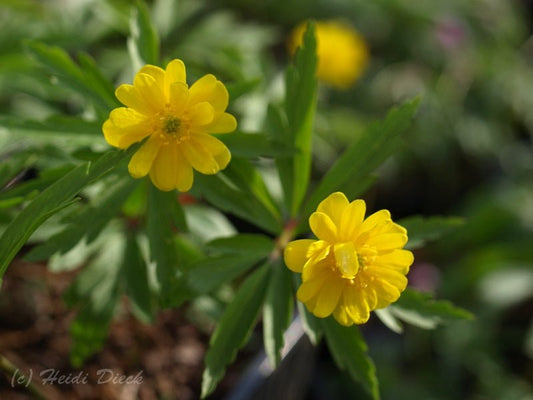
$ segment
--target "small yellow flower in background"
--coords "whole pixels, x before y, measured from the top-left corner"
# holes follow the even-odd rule
[[[135,178],[140,178],[149,174],[151,180],[158,189],[165,191],[173,190],[188,191],[193,184],[193,168],[204,174],[214,174],[226,167],[231,158],[230,152],[222,142],[209,134],[218,133],[227,133],[236,129],[237,124],[235,118],[225,111],[228,105],[229,96],[224,84],[210,74],[203,76],[189,88],[186,82],[186,71],[184,63],[176,58],[168,64],[165,70],[154,65],[146,65],[139,70],[134,79],[133,85],[125,84],[118,87],[115,93],[120,102],[127,106],[114,109],[103,125],[104,137],[109,144],[118,148],[125,149],[137,142],[147,139],[133,156],[128,165],[129,173]]]
[[[331,85],[340,89],[347,89],[359,78],[366,67],[369,56],[368,49],[365,42],[355,29],[343,23],[334,21],[319,21],[315,23],[316,31],[318,60],[317,77],[321,80]],[[303,39],[303,35],[307,27],[307,21],[297,26],[293,31],[289,39],[289,47],[291,54],[295,52],[297,47],[301,45]]]
[[[297,297],[315,316],[323,318],[332,314],[339,323],[346,326],[365,323],[369,318],[370,311],[388,306],[399,298],[407,283],[406,275],[414,259],[410,251],[402,249],[408,239],[406,230],[392,221],[389,210],[381,210],[365,218],[366,206],[363,200],[348,201],[343,193],[337,192],[332,194],[320,203],[316,211],[309,217],[310,228],[319,240],[305,239],[292,241],[287,246],[284,252],[285,263],[289,269],[302,274],[302,283],[297,292]]]

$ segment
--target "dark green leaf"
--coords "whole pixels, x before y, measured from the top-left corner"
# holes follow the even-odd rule
[[[239,97],[252,91],[256,88],[261,84],[262,80],[261,78],[254,79],[227,84],[226,86],[230,96],[231,101],[235,101]]]
[[[379,393],[378,382],[374,365],[367,353],[367,345],[357,326],[345,327],[339,324],[331,317],[321,321],[324,331],[327,344],[336,363],[339,368],[347,371],[352,378],[362,384],[365,389],[375,400],[379,399]]]
[[[246,159],[235,157],[223,173],[240,189],[246,191],[268,211],[269,215],[265,212],[261,213],[261,217],[267,219],[272,219],[278,223],[278,232],[281,231],[282,224],[280,211],[272,198],[265,185],[262,176],[255,168],[251,162]],[[260,216],[258,212],[258,217]]]
[[[84,94],[88,96],[103,110],[107,110],[116,106],[116,101],[107,94],[103,94],[101,82],[95,79],[94,75],[96,67],[92,70],[85,72],[76,64],[64,50],[56,46],[50,46],[37,41],[27,41],[26,45],[31,54],[65,85],[76,92]],[[85,56],[84,62],[86,66],[88,61]]]
[[[148,272],[146,264],[143,259],[136,239],[132,234],[127,238],[124,260],[122,267],[122,272],[124,279],[125,287],[125,291],[131,301],[133,313],[140,319],[145,322],[151,322],[153,319],[155,306],[152,293],[150,289]]]
[[[159,39],[156,30],[151,21],[150,13],[147,5],[143,1],[137,0],[132,10],[132,15],[130,21],[130,32],[131,36],[128,44],[130,48],[135,54],[134,58],[139,58],[140,65],[149,64],[158,65],[159,61]]]
[[[315,74],[317,62],[315,30],[314,25],[310,23],[304,36],[302,46],[297,51],[294,58],[294,64],[287,69],[286,80],[286,88],[285,109],[287,120],[287,129],[283,136],[285,143],[295,146],[296,152],[292,159],[278,159],[277,163],[288,208],[292,216],[298,215],[301,203],[306,193],[310,175],[312,134],[317,95],[317,82]]]
[[[77,167],[40,193],[8,226],[0,238],[0,253],[2,257],[0,261],[0,278],[2,277],[11,261],[22,246],[36,229],[47,219],[61,209],[71,204],[75,195],[90,182],[98,178],[113,168],[121,161],[135,151],[138,147],[134,146],[126,151],[111,150],[93,163],[85,163]]]
[[[305,205],[303,215],[307,216],[317,207],[318,203],[332,193],[338,190],[348,182],[358,182],[365,179],[393,153],[398,147],[402,134],[407,130],[416,111],[419,103],[419,99],[414,99],[390,111],[384,121],[371,124],[363,133],[340,157],[326,174]]]
[[[217,135],[215,136],[224,143],[228,147],[231,152],[232,156],[249,158],[270,157],[291,157],[295,152],[294,146],[273,138],[262,133],[249,133],[236,132]]]
[[[179,286],[183,271],[179,270],[180,264],[175,239],[177,232],[177,225],[174,223],[180,219],[177,215],[182,213],[181,208],[178,201],[176,192],[164,192],[160,191],[151,184],[149,190],[148,204],[146,220],[147,220],[147,231],[150,248],[150,258],[155,264],[156,276],[159,287],[160,302],[162,307],[168,307],[173,303],[172,298],[179,294],[174,291]]]
[[[265,350],[270,362],[273,367],[277,366],[281,358],[281,350],[284,344],[284,333],[289,325],[292,318],[293,306],[292,278],[290,272],[285,266],[281,259],[271,264],[272,271],[263,308],[263,333]]]
[[[224,255],[216,257],[210,257],[197,262],[193,265],[188,273],[188,286],[198,293],[207,293],[217,288],[223,284],[232,280],[261,261],[265,257],[260,254],[255,254],[249,253],[247,254]]]
[[[230,237],[226,237],[215,239],[207,243],[207,247],[217,253],[243,255],[247,254],[256,255],[262,257],[266,257],[273,251],[275,243],[273,239],[261,234],[248,234],[238,234]]]
[[[202,381],[202,399],[213,391],[225,372],[227,365],[235,359],[237,352],[246,342],[254,326],[263,302],[268,281],[269,264],[261,267],[244,282],[237,292],[233,300],[228,306],[221,318],[210,340],[210,345],[205,358],[205,368]]]
[[[459,319],[474,319],[473,314],[463,309],[456,307],[451,302],[443,300],[438,301],[433,299],[430,294],[419,292],[413,289],[406,289],[402,294],[399,300],[390,307],[391,311],[393,315],[405,321],[417,326],[428,329],[432,329],[440,323],[448,322]]]
[[[199,195],[203,196],[212,204],[224,211],[228,212],[246,220],[251,223],[260,227],[273,234],[279,233],[281,229],[280,222],[273,218],[269,210],[260,202],[248,193],[243,192],[229,183],[226,179],[222,178],[223,174],[214,175],[204,175],[198,174],[195,178],[196,183],[194,189],[198,191]]]
[[[464,220],[457,217],[441,217],[437,216],[429,217],[415,216],[400,220],[398,223],[399,224],[407,229],[409,240],[406,248],[411,249],[415,249],[423,246],[426,242],[437,239],[459,227],[464,224]]]
[[[128,179],[123,179],[118,182],[112,182],[109,189],[102,196],[97,198],[78,215],[73,219],[65,229],[52,236],[44,243],[32,249],[26,256],[27,259],[33,261],[46,260],[54,254],[58,252],[64,254],[72,248],[81,240],[85,238],[87,244],[91,243],[108,223],[112,219],[118,214],[125,199],[133,190],[138,182]]]
[[[71,361],[74,366],[79,367],[85,359],[100,349],[107,337],[108,328],[114,312],[119,296],[119,276],[122,265],[122,257],[124,253],[124,241],[120,235],[112,235],[99,253],[96,259],[87,266],[77,278],[68,290],[65,296],[65,300],[72,307],[80,304],[80,309],[70,328],[73,342],[71,349]]]
[[[40,135],[44,137],[48,137],[55,134],[63,136],[67,136],[75,142],[73,143],[81,142],[89,144],[94,141],[96,136],[101,135],[101,124],[96,121],[88,121],[74,117],[56,115],[50,117],[43,121],[26,120],[14,117],[6,116],[0,116],[0,124],[13,133]]]

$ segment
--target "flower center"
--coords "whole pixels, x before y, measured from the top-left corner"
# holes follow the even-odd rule
[[[181,125],[181,123],[180,119],[170,116],[164,122],[164,132],[169,135],[177,135],[178,132]]]

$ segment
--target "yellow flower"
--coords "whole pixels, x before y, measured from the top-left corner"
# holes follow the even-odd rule
[[[366,44],[357,31],[347,25],[337,21],[319,21],[315,23],[316,31],[318,60],[317,77],[321,80],[331,85],[340,89],[347,89],[359,78],[366,67],[369,56]],[[297,47],[301,45],[304,33],[307,26],[307,21],[297,26],[293,31],[289,39],[289,48],[292,54],[296,51]]]
[[[230,152],[222,142],[209,134],[230,132],[236,129],[236,119],[230,114],[225,112],[228,105],[229,95],[224,85],[211,74],[203,76],[189,88],[186,82],[186,72],[184,64],[181,60],[175,59],[168,64],[165,70],[154,65],[146,65],[139,70],[134,79],[133,85],[125,84],[118,87],[115,93],[117,98],[126,106],[114,109],[103,125],[104,137],[110,145],[123,149],[147,138],[129,162],[128,169],[133,178],[140,178],[149,175],[154,185],[161,190],[168,191],[176,188],[181,191],[189,191],[193,182],[193,168],[204,174],[214,174],[226,167],[231,158]]]
[[[284,252],[285,263],[289,269],[302,274],[302,283],[297,292],[297,297],[315,316],[323,318],[332,314],[339,323],[346,326],[365,323],[369,318],[370,311],[388,306],[399,298],[407,283],[406,275],[413,260],[413,255],[410,251],[402,249],[408,240],[406,230],[391,220],[390,211],[381,210],[364,219],[366,208],[364,200],[348,201],[343,193],[337,192],[332,194],[320,203],[316,211],[309,217],[310,228],[319,240],[303,239],[290,242]]]

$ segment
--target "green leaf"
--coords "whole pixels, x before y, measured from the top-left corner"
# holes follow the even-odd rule
[[[287,120],[287,128],[283,135],[284,142],[295,146],[296,152],[292,159],[276,159],[284,192],[287,206],[290,211],[292,217],[299,214],[300,205],[306,193],[310,175],[312,135],[317,96],[317,82],[315,74],[317,63],[315,29],[313,23],[309,23],[303,39],[303,44],[296,52],[293,65],[288,67],[286,77],[286,86],[285,109]]]
[[[68,290],[65,296],[65,301],[71,306],[82,305],[70,328],[71,335],[73,342],[71,349],[71,361],[74,366],[79,367],[85,359],[100,349],[107,337],[108,330],[119,296],[120,271],[123,264],[122,259],[124,252],[124,241],[121,235],[116,234],[110,236],[100,251],[96,259],[89,264],[80,274]]]
[[[403,327],[399,320],[394,316],[390,308],[388,307],[383,309],[378,309],[374,311],[376,315],[381,321],[382,323],[394,332],[400,334],[403,332]]]
[[[188,273],[188,286],[198,293],[209,293],[223,284],[232,280],[261,261],[265,257],[260,254],[249,254],[225,255],[207,258],[199,261],[193,265]]]
[[[268,135],[261,133],[252,133],[235,132],[226,134],[214,135],[228,147],[232,155],[232,156],[249,158],[270,157],[290,157],[295,153],[295,149],[293,145],[275,139]]]
[[[265,350],[270,362],[273,367],[277,366],[281,359],[281,350],[284,344],[284,333],[289,325],[292,318],[293,306],[292,278],[290,272],[285,266],[281,259],[279,259],[271,265],[272,270],[265,301],[263,308],[263,334]]]
[[[251,275],[247,279],[238,290],[233,300],[227,307],[210,340],[210,345],[205,358],[205,369],[203,374],[201,395],[203,399],[213,391],[225,372],[227,365],[235,359],[237,352],[246,342],[252,331],[261,308],[264,298],[268,281],[269,265],[265,264]]]
[[[247,191],[256,201],[260,202],[262,206],[265,210],[258,210],[257,216],[266,219],[265,224],[270,220],[276,220],[278,232],[280,232],[282,227],[282,219],[280,211],[271,196],[266,186],[260,173],[255,168],[251,162],[246,159],[234,157],[232,161],[224,173],[239,189]]]
[[[359,382],[372,397],[375,400],[379,399],[379,390],[375,367],[371,359],[367,354],[367,346],[357,326],[345,327],[339,324],[331,317],[321,321],[324,331],[327,344],[336,363],[339,368],[347,371],[351,378]]]
[[[86,238],[86,244],[91,243],[108,223],[112,219],[118,214],[125,199],[133,190],[138,182],[128,179],[123,179],[118,182],[111,182],[110,187],[103,195],[98,197],[78,215],[74,218],[65,229],[52,236],[45,243],[33,248],[26,256],[26,260],[35,261],[46,260],[56,253],[66,253],[78,243],[81,239]]]
[[[234,101],[243,95],[251,92],[259,86],[262,82],[262,78],[254,78],[256,79],[251,79],[243,81],[234,82],[226,85],[227,90],[228,90],[231,101]]]
[[[209,202],[218,208],[246,220],[251,223],[271,233],[276,234],[280,232],[281,228],[280,222],[273,218],[269,210],[259,201],[250,194],[240,190],[228,182],[227,178],[223,178],[223,174],[220,173],[216,175],[203,175],[199,174],[195,178],[196,183],[194,189],[200,196],[204,196]]]
[[[318,203],[332,193],[340,189],[345,184],[349,182],[358,182],[365,179],[397,149],[402,135],[408,128],[419,104],[419,99],[417,98],[389,111],[384,121],[371,124],[363,133],[340,157],[325,175],[305,205],[303,216],[307,216],[317,207]]]
[[[174,297],[180,293],[175,293],[176,288],[180,286],[183,272],[179,270],[180,262],[175,241],[175,237],[177,233],[177,223],[181,218],[182,211],[175,191],[167,192],[160,191],[152,185],[150,185],[148,195],[148,204],[146,220],[147,222],[147,232],[150,248],[150,258],[155,264],[156,277],[159,288],[160,303],[162,307],[168,307],[172,305]]]
[[[149,64],[158,65],[159,61],[159,38],[156,30],[151,21],[150,13],[147,5],[142,1],[138,0],[132,9],[132,13],[130,21],[130,37],[128,41],[128,47],[136,68],[133,69],[137,70],[145,64]]]
[[[398,223],[399,224],[407,229],[409,240],[406,246],[407,249],[414,249],[422,247],[429,241],[435,240],[461,226],[465,223],[462,218],[454,217],[443,217],[437,216],[429,217],[415,216],[400,220]]]
[[[42,192],[10,223],[0,238],[0,253],[2,257],[0,261],[0,280],[8,266],[19,250],[37,228],[52,215],[73,202],[73,197],[89,183],[111,170],[121,161],[136,150],[138,146],[132,146],[129,150],[125,151],[112,150],[102,156],[94,163],[84,163],[65,175]]]
[[[102,73],[98,68],[94,59],[87,53],[82,52],[78,54],[78,60],[86,78],[86,82],[91,85],[92,90],[100,96],[108,104],[109,108],[121,107],[121,104],[115,96],[115,89],[113,85]]]
[[[43,121],[37,121],[24,119],[8,116],[0,116],[0,125],[4,127],[11,133],[15,135],[22,135],[27,136],[33,139],[59,139],[63,140],[68,137],[69,145],[93,145],[96,139],[100,140],[101,132],[101,124],[96,121],[87,121],[80,118],[66,116],[54,115]]]
[[[125,285],[125,291],[131,301],[133,313],[140,319],[145,322],[153,322],[155,303],[154,305],[153,296],[149,284],[149,277],[147,267],[143,259],[135,235],[129,235],[126,244],[124,260],[122,268],[122,273]]]
[[[91,98],[96,105],[100,106],[102,110],[108,110],[115,107],[117,103],[115,99],[108,94],[103,92],[102,83],[102,76],[98,72],[99,78],[95,76],[96,67],[84,71],[76,64],[64,50],[56,46],[50,46],[40,42],[31,40],[26,42],[26,47],[30,53],[66,86],[78,93],[84,94]],[[83,61],[85,68],[89,67],[90,62],[87,56],[83,56]]]
[[[425,329],[434,329],[438,324],[448,322],[459,319],[473,319],[474,315],[467,311],[458,307],[454,306],[451,302],[443,300],[438,301],[433,299],[430,294],[419,292],[413,289],[406,289],[402,294],[399,300],[389,307],[394,316],[407,322]]]
[[[253,255],[257,255],[261,257],[268,257],[274,248],[275,244],[273,239],[261,234],[249,234],[245,233],[243,234],[238,234],[230,237],[218,238],[211,241],[206,244],[207,248],[217,253],[228,254],[245,255],[249,254]]]

